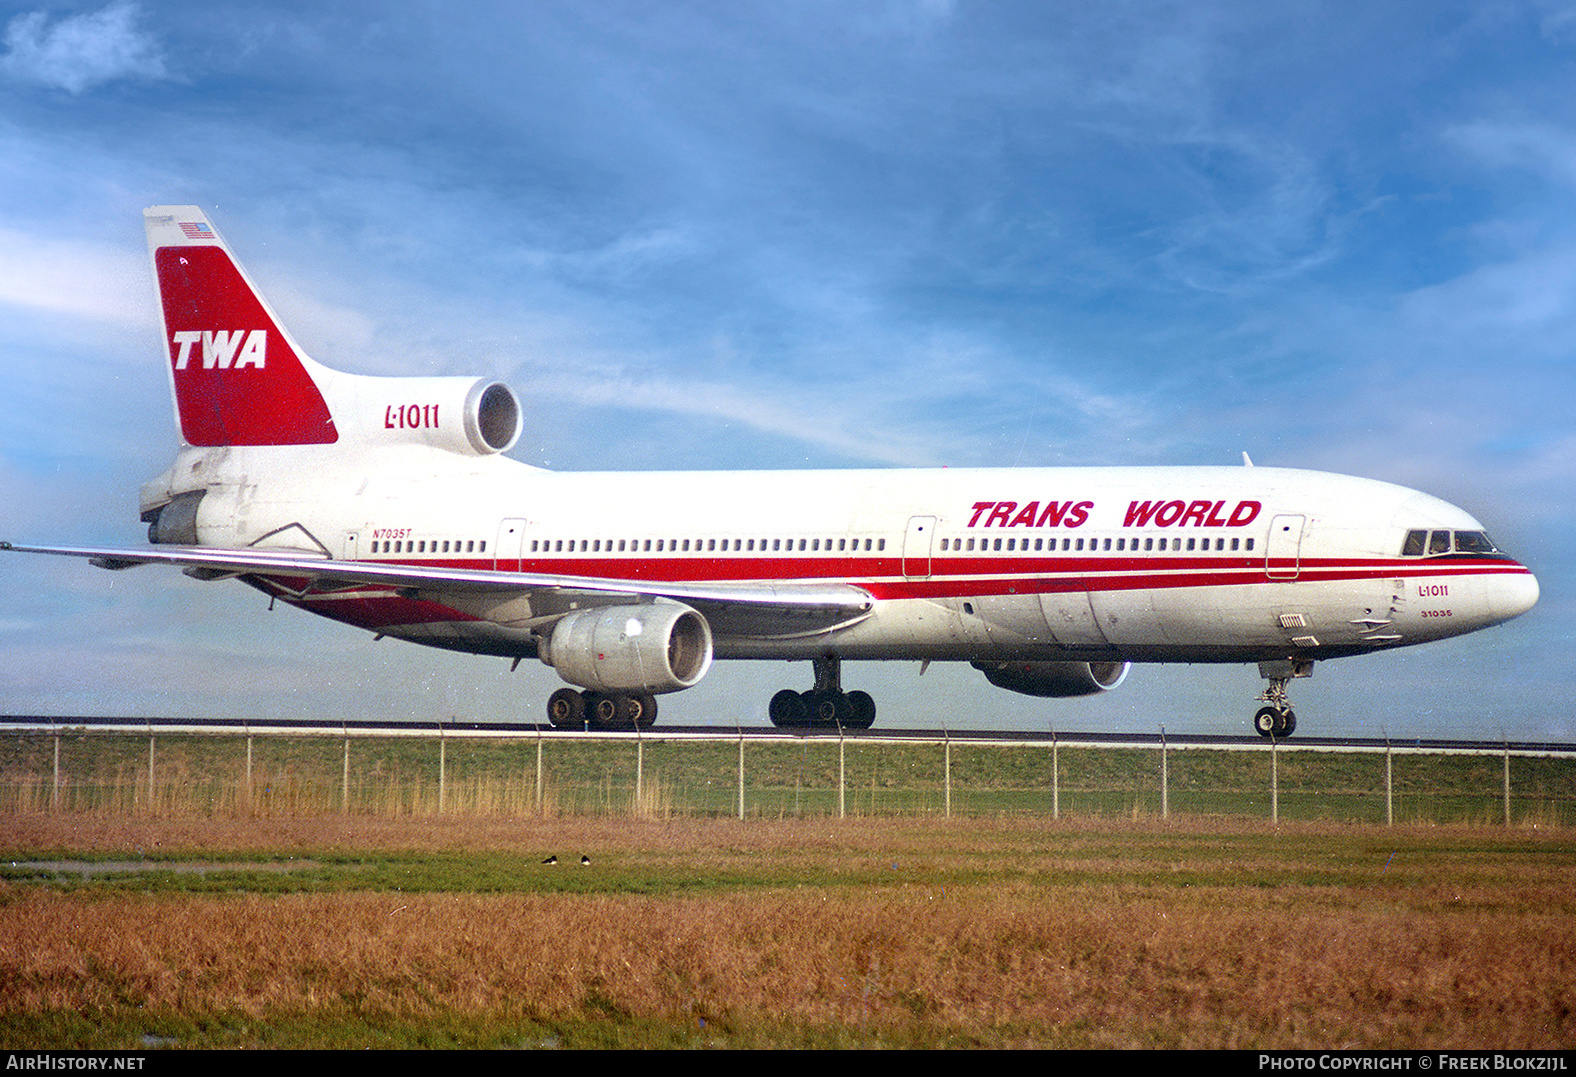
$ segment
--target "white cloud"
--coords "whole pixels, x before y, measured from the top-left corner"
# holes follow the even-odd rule
[[[19,15],[8,24],[5,32],[6,55],[0,58],[0,69],[18,79],[79,94],[98,85],[121,78],[165,79],[165,63],[156,39],[135,27],[141,9],[129,2],[115,2],[97,12],[67,17],[51,25],[45,12],[37,11]]]
[[[155,311],[145,258],[131,251],[71,241],[54,240],[0,226],[0,303],[32,310],[83,317],[124,326],[145,326],[155,324]]]

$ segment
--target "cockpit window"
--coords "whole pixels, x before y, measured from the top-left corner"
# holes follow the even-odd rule
[[[1481,531],[1457,531],[1455,535],[1455,547],[1458,552],[1478,554],[1490,554],[1500,552],[1486,533]]]
[[[1408,531],[1403,544],[1402,555],[1407,557],[1447,555],[1453,553],[1482,555],[1501,553],[1484,531],[1457,531],[1437,530],[1429,531],[1420,529]]]

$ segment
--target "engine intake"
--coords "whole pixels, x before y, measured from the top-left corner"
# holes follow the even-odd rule
[[[367,424],[366,433],[373,443],[426,445],[472,456],[489,456],[509,450],[519,438],[522,427],[521,407],[514,393],[503,383],[471,378],[365,378],[355,383],[359,399],[357,410]]]
[[[694,686],[708,670],[714,653],[709,625],[697,611],[677,603],[661,602],[652,604],[605,607],[577,611],[558,620],[540,651],[543,662],[554,668],[565,681],[586,689],[610,692],[671,692]]]
[[[991,684],[1017,693],[1046,698],[1063,698],[1090,695],[1114,689],[1122,683],[1130,667],[1127,662],[1037,662],[1033,661],[991,662],[974,661],[971,665],[982,672]]]

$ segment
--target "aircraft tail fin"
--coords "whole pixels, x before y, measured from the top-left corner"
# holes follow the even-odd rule
[[[193,206],[158,206],[144,210],[148,242],[158,286],[167,363],[178,425],[185,442],[194,446],[330,444],[339,441],[339,432],[319,384],[329,372],[302,354],[200,208]]]

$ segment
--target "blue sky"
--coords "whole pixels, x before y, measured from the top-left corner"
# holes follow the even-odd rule
[[[1576,561],[1566,537],[1576,486],[1576,3],[915,3],[109,3],[0,6],[0,536],[17,542],[140,543],[135,487],[166,467],[175,445],[139,212],[147,204],[202,204],[316,358],[360,373],[496,375],[515,387],[527,409],[518,459],[560,469],[1142,464],[1272,464],[1349,472],[1420,488],[1467,508],[1540,577],[1544,598],[1529,617],[1460,641],[1324,665],[1293,691],[1304,731],[1571,740],[1576,722],[1561,706]],[[149,570],[108,574],[78,563],[8,557],[0,567],[0,706],[6,713],[534,719],[557,679],[549,669],[424,651],[276,609],[248,589]],[[1251,667],[1137,667],[1122,690],[1092,701],[1038,701],[994,691],[967,668],[850,664],[844,682],[877,695],[883,724],[1245,732],[1261,682]],[[662,700],[669,721],[762,721],[771,690],[810,683],[802,664],[719,665],[697,689]]]

